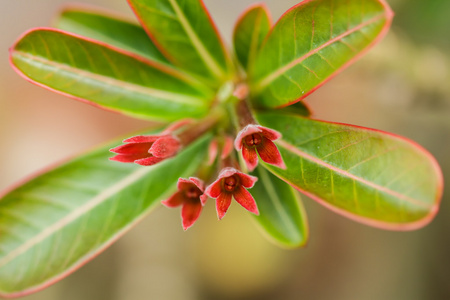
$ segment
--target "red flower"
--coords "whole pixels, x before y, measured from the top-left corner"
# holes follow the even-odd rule
[[[263,161],[269,164],[271,164],[283,169],[287,168],[286,167],[277,146],[272,142],[282,137],[281,134],[274,130],[262,126],[249,124],[239,132],[235,140],[235,149],[238,151],[242,150],[242,156],[250,172],[253,171],[256,167],[258,163],[258,154]]]
[[[168,199],[162,202],[162,204],[170,208],[175,207],[182,205],[181,215],[182,219],[182,223],[184,230],[186,230],[193,225],[198,218],[202,210],[202,204],[207,200],[207,196],[203,193],[204,191],[204,185],[203,181],[199,179],[194,177],[190,177],[189,179],[179,178],[177,187],[178,191]]]
[[[205,191],[205,194],[212,198],[216,198],[216,208],[219,219],[222,219],[230,206],[232,197],[242,206],[250,212],[258,215],[259,213],[255,200],[252,196],[246,189],[253,187],[258,178],[256,177],[245,174],[233,168],[229,167],[223,169],[219,175],[217,180],[208,186]]]
[[[147,166],[153,165],[165,159],[175,155],[181,147],[180,142],[177,138],[168,134],[163,135],[149,136],[136,136],[122,141],[127,144],[110,149],[110,151],[117,154],[117,155],[109,159],[111,160],[127,163],[135,162],[140,165]]]

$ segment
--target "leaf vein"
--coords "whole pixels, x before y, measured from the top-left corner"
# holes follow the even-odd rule
[[[27,241],[11,251],[6,255],[0,259],[0,268],[10,262],[17,257],[30,249],[58,231],[62,228],[68,225],[105,201],[105,200],[114,195],[119,191],[145,176],[153,167],[149,167],[147,168],[137,169],[136,171],[125,177],[120,181],[106,189],[93,198],[88,202],[74,210],[70,213],[57,221]]]
[[[24,52],[18,52],[24,57],[34,62],[36,62],[54,69],[59,69],[70,74],[76,73],[76,77],[82,77],[83,79],[90,78],[97,81],[103,85],[115,87],[120,86],[123,88],[133,92],[145,94],[161,99],[176,103],[188,103],[192,105],[202,106],[203,100],[200,98],[172,92],[128,82],[118,80],[113,78],[83,70],[74,69],[67,65],[45,59],[45,58],[33,56]]]
[[[364,141],[369,139],[371,137],[366,137],[362,139],[345,145],[339,149],[336,150],[320,158],[320,159],[324,159],[343,150],[349,147],[357,145]]]
[[[307,153],[288,143],[283,140],[278,140],[277,144],[294,154],[305,158],[314,163],[318,167],[320,166],[332,170],[336,173],[355,181],[357,181],[362,184],[381,191],[382,192],[389,195],[407,202],[416,206],[421,207],[428,209],[432,206],[431,205],[392,190],[386,187],[370,181],[351,173],[347,171],[334,166],[319,159]]]
[[[255,84],[255,91],[257,92],[262,90],[271,83],[277,78],[305,60],[325,48],[345,37],[355,32],[359,31],[363,28],[368,26],[386,17],[383,13],[367,21],[356,26],[351,29],[348,29],[343,33],[333,38],[317,47],[313,50],[300,57],[295,59],[287,64],[281,66],[277,69],[264,77]]]
[[[175,13],[178,17],[180,23],[185,30],[186,33],[192,41],[194,47],[197,51],[200,57],[205,63],[205,64],[210,70],[213,74],[219,78],[225,74],[217,62],[212,56],[195,32],[191,25],[178,4],[175,0],[168,0],[173,8]]]

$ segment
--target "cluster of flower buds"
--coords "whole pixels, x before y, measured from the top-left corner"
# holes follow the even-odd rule
[[[215,199],[218,218],[222,219],[230,206],[233,198],[243,207],[250,212],[258,215],[259,213],[255,200],[248,190],[253,187],[258,178],[247,174],[240,169],[237,157],[233,150],[233,140],[229,135],[225,134],[216,134],[209,147],[209,158],[203,169],[208,171],[199,172],[198,177],[179,178],[176,193],[161,203],[168,207],[175,207],[182,206],[181,213],[183,227],[185,231],[196,222],[208,198]],[[145,166],[150,166],[174,156],[185,147],[206,132],[215,128],[217,132],[224,132],[216,129],[221,118],[208,117],[198,121],[183,121],[175,123],[158,135],[137,136],[124,140],[125,144],[109,150],[116,154],[111,160],[128,163],[132,162]],[[258,156],[266,163],[282,168],[286,168],[277,146],[272,142],[282,137],[280,133],[274,130],[258,125],[253,117],[245,100],[241,99],[236,105],[236,113],[240,125],[235,127],[236,137],[234,141],[234,147],[237,152],[241,152],[241,156],[249,172],[253,171],[258,163]],[[204,182],[210,183],[207,187]]]

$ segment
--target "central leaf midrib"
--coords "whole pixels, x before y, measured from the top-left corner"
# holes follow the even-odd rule
[[[205,47],[191,26],[189,22],[179,6],[175,0],[169,0],[169,1],[175,12],[178,17],[179,21],[187,34],[191,40],[194,47],[199,55],[200,58],[204,61],[205,65],[217,78],[221,78],[223,75],[223,70]]]
[[[48,227],[32,238],[0,259],[0,268],[13,260],[50,236],[74,221],[84,216],[85,213],[96,207],[128,186],[129,186],[143,177],[154,168],[148,167],[150,168],[142,168],[138,169],[118,182],[112,185],[108,188],[99,193],[99,194],[86,203],[74,210],[69,214],[60,219],[49,227]]]
[[[312,162],[335,172],[341,175],[354,180],[366,186],[370,187],[394,197],[400,200],[402,200],[416,206],[428,209],[434,205],[425,203],[417,199],[412,198],[375,183],[348,172],[337,167],[320,160],[320,159],[301,150],[283,140],[277,141],[278,145],[282,147],[288,151]]]
[[[384,13],[383,14],[376,16],[369,20],[360,24],[349,30],[348,30],[334,38],[329,40],[323,44],[314,49],[310,51],[304,55],[294,60],[289,63],[282,66],[270,74],[261,79],[255,84],[254,89],[257,92],[261,91],[270,84],[283,74],[294,67],[300,64],[305,60],[313,55],[317,53],[321,50],[359,30],[376,22],[386,17]]]
[[[23,51],[15,51],[16,59],[21,56],[29,60],[34,61],[53,68],[63,70],[69,73],[77,74],[77,75],[95,80],[104,84],[116,87],[121,87],[130,91],[147,95],[152,97],[166,100],[170,102],[195,105],[200,106],[204,105],[204,101],[202,98],[180,94],[162,90],[144,86],[120,80],[110,77],[71,67],[72,66],[62,63],[56,62],[40,56],[32,55]]]

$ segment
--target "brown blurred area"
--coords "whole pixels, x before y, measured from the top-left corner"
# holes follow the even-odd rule
[[[310,199],[303,197],[308,214],[311,232],[308,247],[296,250],[283,250],[265,240],[246,213],[236,205],[232,206],[225,219],[218,222],[211,201],[196,225],[185,233],[181,228],[179,210],[158,209],[100,256],[70,276],[45,290],[24,298],[32,300],[109,299],[113,300],[172,299],[194,300],[257,299],[356,299],[360,300],[383,299],[407,300],[450,299],[450,207],[448,194],[444,194],[441,210],[434,221],[425,228],[411,232],[392,232],[375,229],[350,221],[329,211]],[[450,42],[450,2],[446,0],[390,0],[396,14],[392,32],[365,57],[307,98],[317,118],[375,128],[396,133],[414,140],[429,150],[441,164],[445,176],[450,173]],[[21,33],[33,27],[48,26],[56,13],[68,0],[1,0],[0,21],[0,166],[0,188],[3,189],[37,170],[118,136],[144,128],[150,124],[98,109],[55,94],[33,85],[20,78],[9,66],[7,50]],[[240,13],[252,0],[205,0],[226,40],[230,40],[233,24]],[[83,2],[121,12],[133,18],[125,0],[92,0]],[[276,19],[297,1],[265,0]]]

